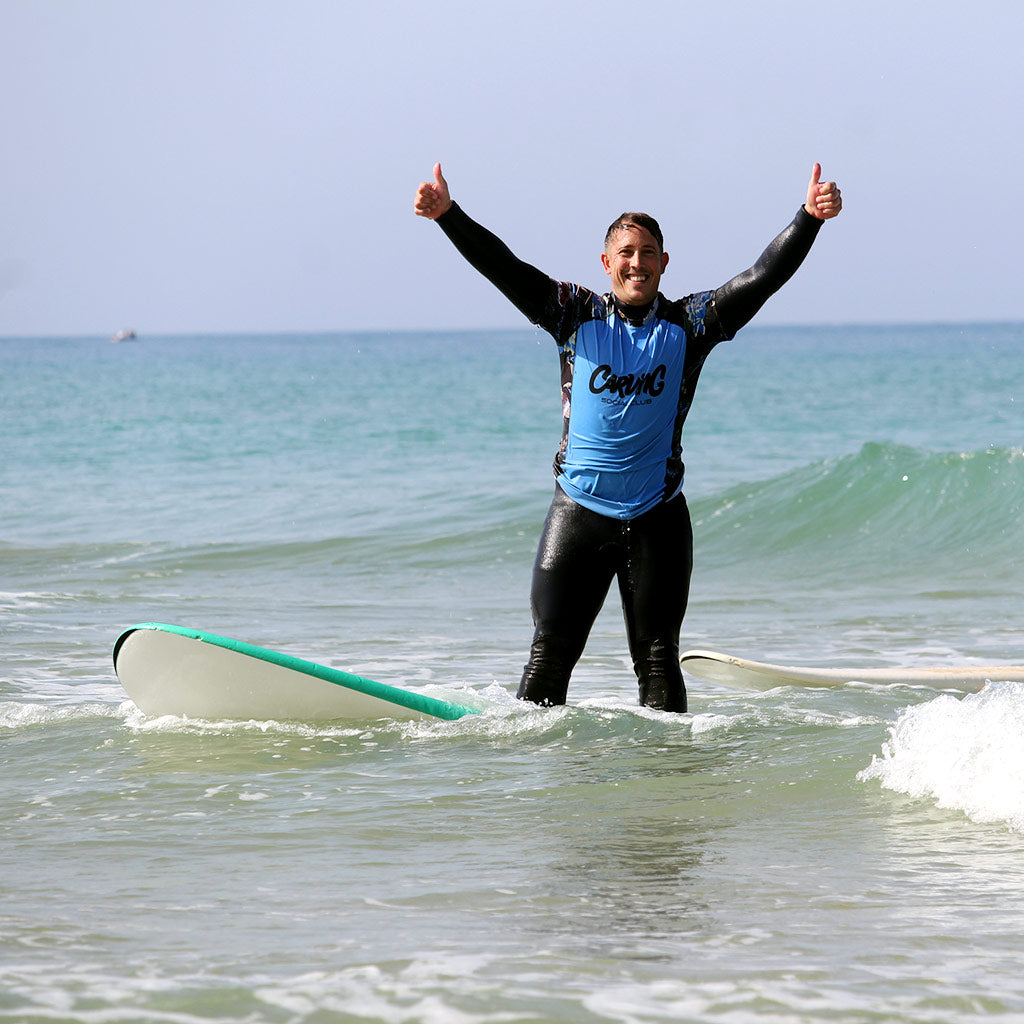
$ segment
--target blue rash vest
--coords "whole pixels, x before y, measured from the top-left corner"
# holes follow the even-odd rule
[[[705,291],[671,303],[659,294],[641,322],[631,322],[611,293],[599,296],[577,285],[556,282],[546,309],[533,321],[553,335],[558,345],[561,366],[563,434],[554,465],[559,484],[574,501],[600,514],[621,519],[633,519],[680,492],[683,481],[681,434],[701,368],[712,347],[726,338],[715,311],[713,292]]]

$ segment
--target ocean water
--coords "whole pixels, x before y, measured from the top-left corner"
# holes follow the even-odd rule
[[[674,716],[638,708],[618,607],[609,599],[562,709],[541,710],[513,700],[531,634],[527,591],[534,549],[553,486],[550,465],[560,430],[557,358],[546,335],[525,331],[147,338],[131,344],[84,338],[0,339],[0,1020],[24,1022],[425,1022],[957,1022],[1024,1018],[1024,686],[995,678],[981,694],[869,685],[747,693],[689,680],[690,714]],[[808,666],[1023,664],[1024,325],[751,328],[710,356],[684,438],[697,559],[683,645]],[[127,700],[112,671],[110,648],[124,627],[154,619],[216,632],[485,709],[457,722],[215,722],[145,717]]]

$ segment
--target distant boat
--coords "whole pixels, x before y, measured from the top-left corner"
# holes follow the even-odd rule
[[[118,331],[111,337],[111,341],[115,343],[126,341],[132,341],[138,339],[135,331],[131,329],[123,329]]]

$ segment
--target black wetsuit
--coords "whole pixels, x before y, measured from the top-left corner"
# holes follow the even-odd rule
[[[523,314],[554,336],[561,359],[564,420],[563,438],[555,459],[556,493],[547,517],[534,566],[531,601],[536,630],[518,696],[543,705],[564,704],[570,676],[614,578],[618,581],[641,704],[670,711],[686,711],[686,696],[678,661],[679,634],[687,603],[692,561],[692,530],[682,488],[681,432],[704,360],[715,345],[731,338],[794,273],[809,250],[822,223],[802,208],[751,268],[717,289],[670,302],[660,294],[646,307],[629,306],[576,285],[556,281],[516,257],[498,238],[454,205],[437,221],[462,255],[504,293]],[[584,426],[574,425],[574,407]]]

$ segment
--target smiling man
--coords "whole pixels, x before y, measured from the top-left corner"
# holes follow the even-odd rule
[[[667,266],[670,256],[662,251],[663,241],[657,222],[647,215],[636,213],[625,213],[610,226],[605,239],[605,250],[601,255],[602,265],[611,278],[614,294],[628,305],[641,306],[651,303],[656,296],[661,277]]]
[[[804,206],[751,267],[718,288],[669,301],[658,290],[669,260],[657,220],[645,213],[624,213],[608,228],[601,260],[612,290],[602,296],[578,285],[554,280],[516,257],[496,236],[469,218],[453,200],[438,163],[431,181],[422,183],[415,194],[414,213],[436,221],[461,254],[532,321],[554,336],[561,364],[563,430],[554,465],[556,486],[534,565],[531,598],[535,634],[517,696],[545,706],[564,704],[571,675],[613,580],[617,577],[641,705],[676,712],[686,711],[686,693],[678,661],[679,636],[688,598],[692,561],[692,529],[683,492],[682,430],[705,359],[715,345],[733,337],[800,266],[824,221],[839,215],[842,195],[834,182],[822,182],[820,164],[814,164]]]

